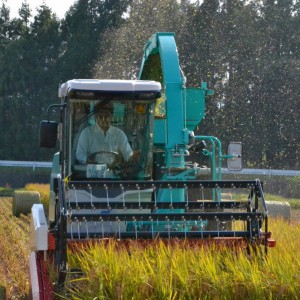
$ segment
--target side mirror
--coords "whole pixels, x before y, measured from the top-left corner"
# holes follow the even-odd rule
[[[228,146],[227,157],[227,166],[230,171],[238,171],[242,170],[242,144],[239,142],[230,142]]]
[[[40,147],[51,148],[55,148],[56,144],[58,129],[58,123],[51,121],[42,120],[40,124]]]

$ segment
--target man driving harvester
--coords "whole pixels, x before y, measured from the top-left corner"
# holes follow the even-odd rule
[[[112,117],[112,112],[111,108],[104,107],[95,112],[95,124],[84,129],[81,133],[79,137],[76,153],[76,158],[80,164],[99,163],[105,164],[109,167],[116,163],[120,163],[123,161],[127,162],[136,156],[133,151],[124,132],[120,129],[111,125]]]

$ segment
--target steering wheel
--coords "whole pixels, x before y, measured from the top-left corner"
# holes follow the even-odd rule
[[[88,156],[87,161],[89,163],[96,163],[97,161],[97,155],[101,154],[105,154],[113,156],[114,158],[113,163],[107,165],[112,170],[115,175],[123,179],[135,179],[140,171],[142,171],[142,166],[138,163],[135,161],[131,161],[125,162],[120,154],[116,152],[112,151],[108,151],[103,150],[105,151],[98,151],[93,153]]]
[[[123,160],[121,155],[118,152],[106,150],[102,150],[104,151],[98,151],[90,154],[87,158],[87,162],[90,163],[100,163],[100,161],[97,161],[97,155],[104,154],[108,155],[107,156],[107,157],[111,157],[113,158],[113,162],[110,164],[109,165],[110,167],[115,166],[116,166],[122,163]]]

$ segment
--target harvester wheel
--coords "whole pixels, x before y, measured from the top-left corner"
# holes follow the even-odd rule
[[[31,212],[31,208],[33,204],[40,204],[40,193],[35,191],[15,191],[13,196],[12,209],[12,214],[17,217],[21,214],[27,214]]]

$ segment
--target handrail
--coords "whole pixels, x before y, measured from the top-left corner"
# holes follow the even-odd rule
[[[296,170],[274,169],[269,169],[245,168],[240,171],[231,171],[226,168],[221,168],[221,173],[224,174],[230,174],[251,175],[255,175],[270,176],[268,177],[275,176],[300,176],[300,170]],[[52,162],[38,161],[24,161],[4,160],[0,160],[0,167],[32,167],[33,169],[38,168],[52,168]]]

